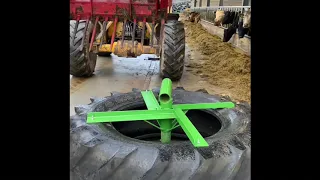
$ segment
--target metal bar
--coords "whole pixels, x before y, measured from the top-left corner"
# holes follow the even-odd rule
[[[161,130],[161,137],[160,141],[165,144],[167,144],[171,142],[171,130],[165,131],[164,130]],[[161,129],[162,129],[163,126],[164,127],[166,126],[162,125],[162,127],[161,127],[160,125]],[[171,128],[172,127],[168,128],[171,129]],[[164,120],[167,121],[169,120]]]
[[[167,119],[171,119],[176,118],[172,109],[167,109],[169,110],[142,110],[122,111],[102,112],[91,112],[87,114],[87,123],[111,122],[134,121],[143,120],[153,120],[157,119],[158,120]]]
[[[207,22],[206,23],[214,25],[213,23],[209,21],[203,20],[203,22]],[[251,37],[247,35],[243,36],[249,39],[251,39]],[[219,26],[219,28],[224,29],[228,29],[224,27],[222,27],[224,26]],[[238,34],[238,32],[235,33]],[[241,49],[241,48],[240,47],[240,49]]]
[[[155,110],[160,109],[160,106],[152,91],[142,91],[141,93],[143,97],[145,103],[149,111],[150,110]]]
[[[177,120],[191,142],[195,147],[206,147],[210,146],[208,144],[202,136],[197,130],[185,114],[181,109],[177,108],[174,107],[174,111]]]
[[[190,8],[193,10],[211,10],[222,9],[233,8],[231,9],[242,8],[251,8],[251,6],[210,6],[208,7],[202,7]]]
[[[103,21],[103,26],[102,31],[103,29],[102,35],[100,41],[100,46],[98,47],[101,47],[103,43],[104,37],[105,35],[106,37],[106,41],[107,39],[106,30],[106,26],[108,21],[108,17],[107,16],[104,22]]]
[[[159,95],[159,99],[161,108],[172,108],[172,81],[168,78],[164,78],[162,82],[160,91]]]
[[[91,50],[93,45],[94,39],[95,41],[96,30],[96,26],[99,19],[99,18],[97,15],[96,18],[93,31],[90,44],[89,53]]]
[[[175,126],[171,129],[174,129],[178,127],[180,127],[180,125],[176,125],[178,126]]]
[[[160,60],[160,58],[148,57],[148,60],[155,61]]]
[[[146,19],[144,16],[143,21],[142,30],[141,39],[141,43],[143,49],[144,41],[145,30],[146,24]]]
[[[208,9],[206,7],[205,20],[207,20]],[[209,0],[209,2],[210,2],[210,1]]]
[[[136,24],[136,19],[134,19],[133,29],[132,34],[133,32],[132,37],[132,50],[134,53],[134,46],[135,48],[134,44],[135,38]]]
[[[209,21],[203,20],[201,21],[208,23],[212,25],[213,25],[215,24]],[[222,26],[218,26],[218,27],[224,29],[228,29]]]
[[[168,78],[166,78],[162,80],[162,82],[159,95],[160,106],[162,110],[165,109],[172,109],[172,101],[173,103],[172,96],[172,81]],[[171,134],[172,124],[173,119],[171,119],[167,118],[169,119],[164,119],[160,121],[159,120],[159,124],[161,129],[161,142],[164,143],[170,143],[171,139]]]
[[[116,26],[118,21],[118,17],[116,17],[114,23],[114,27],[111,41],[111,51],[113,46],[113,45],[115,37],[116,31]]]
[[[178,125],[171,128],[170,131],[174,130],[175,128],[180,127],[179,123]]]
[[[152,91],[142,91],[141,93],[143,97],[145,103],[149,111],[150,110],[154,110],[161,109],[161,108],[159,104]],[[160,122],[157,120],[158,125],[160,126]]]
[[[173,126],[172,124],[172,127],[176,127],[175,128],[171,128],[171,130],[174,129],[177,127],[181,125],[176,126],[178,123],[176,119],[175,118],[172,122]],[[186,114],[188,111],[189,110],[184,110],[182,111]]]
[[[175,120],[174,119],[172,123],[174,124],[172,125],[173,127],[176,126],[178,123],[176,119]]]
[[[230,102],[219,102],[215,103],[207,103],[191,104],[181,104],[173,105],[173,108],[178,108],[183,110],[187,110],[204,109],[210,109],[227,108],[233,108],[235,107],[234,103]]]
[[[91,10],[91,16],[93,16],[93,0],[90,0]]]
[[[143,121],[145,122],[160,130],[161,130],[160,127],[159,127],[152,123],[146,120]]]
[[[153,47],[153,43],[154,39],[153,35],[154,37],[154,32],[155,22],[153,19],[152,24],[150,38],[151,38],[150,41],[150,45],[152,49]]]
[[[110,21],[109,23],[109,21],[108,17],[106,17],[105,21],[108,23],[106,29],[105,36],[106,34],[106,43],[108,43],[108,30],[111,25],[111,23]],[[110,23],[110,26],[109,24]]]
[[[123,48],[124,40],[125,33],[126,29],[127,19],[124,19],[122,31],[121,45],[121,48]]]

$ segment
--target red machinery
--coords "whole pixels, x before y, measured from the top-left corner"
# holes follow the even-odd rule
[[[178,21],[179,15],[170,13],[172,4],[172,0],[70,0],[70,15],[71,19],[70,24],[70,73],[75,76],[90,76],[94,71],[96,60],[95,52],[101,55],[109,55],[112,53],[119,56],[137,56],[143,54],[156,54],[160,56],[161,76],[176,80],[180,79],[182,75],[184,60],[184,32],[183,23]],[[103,25],[98,28],[99,24],[103,21]],[[99,38],[96,37],[99,32]],[[148,40],[149,44],[144,41]]]
[[[113,0],[70,0],[70,11],[72,20],[88,19],[94,16],[99,16],[99,18],[106,19],[113,21],[117,18],[125,18],[125,16],[131,17],[137,20],[143,20],[143,18],[147,18],[151,23],[151,20],[158,20],[166,16],[168,10],[172,5],[172,0]]]

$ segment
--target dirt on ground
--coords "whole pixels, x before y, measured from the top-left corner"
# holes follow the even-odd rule
[[[186,42],[193,52],[189,57],[189,61],[186,65],[186,70],[198,75],[203,78],[211,84],[220,87],[225,90],[231,99],[238,101],[245,101],[250,103],[251,97],[250,79],[251,73],[251,58],[237,49],[233,47],[230,43],[222,42],[222,39],[209,33],[204,29],[202,27],[200,23],[192,23],[185,20],[186,34]]]

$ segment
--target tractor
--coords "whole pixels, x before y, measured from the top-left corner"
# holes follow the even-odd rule
[[[180,79],[183,73],[185,53],[185,37],[184,24],[178,20],[180,15],[172,13],[172,0],[70,0],[70,74],[77,77],[89,77],[93,75],[96,64],[97,56],[110,56],[111,52],[119,57],[136,57],[142,54],[154,54],[158,56],[160,60],[160,74],[162,78],[169,78],[174,81]]]

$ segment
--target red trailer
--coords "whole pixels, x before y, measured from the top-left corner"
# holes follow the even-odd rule
[[[174,80],[179,80],[183,72],[185,52],[185,39],[184,24],[178,20],[179,14],[171,14],[172,0],[70,0],[70,74],[77,76],[91,76],[94,72],[97,56],[97,54],[101,56],[109,55],[112,53],[119,56],[134,57],[144,54],[157,54],[160,58],[160,73],[162,77]]]

